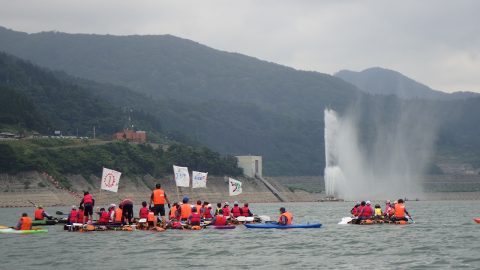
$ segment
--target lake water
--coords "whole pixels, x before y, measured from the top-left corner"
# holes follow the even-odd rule
[[[0,235],[0,269],[49,269],[60,268],[83,269],[159,269],[163,268],[180,269],[321,269],[432,269],[452,268],[480,269],[480,225],[473,222],[472,217],[480,217],[480,201],[430,201],[426,202],[407,202],[407,208],[417,223],[405,226],[387,225],[361,226],[336,224],[350,211],[351,203],[338,202],[326,203],[289,203],[283,205],[294,214],[295,223],[318,222],[324,224],[321,229],[265,230],[246,229],[242,225],[234,230],[170,231],[159,233],[140,231],[128,232],[114,231],[81,233],[63,231],[63,226],[48,226],[49,234],[25,235]],[[32,214],[33,208],[0,209],[0,220],[3,225],[14,225],[21,213],[28,210]],[[280,204],[251,204],[251,209],[257,214],[269,215],[276,218]],[[52,208],[47,209],[51,214],[58,210],[68,212],[67,208]]]

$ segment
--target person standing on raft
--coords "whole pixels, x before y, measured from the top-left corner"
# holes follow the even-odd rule
[[[278,224],[281,225],[291,225],[293,220],[293,215],[289,212],[283,207],[282,207],[278,210],[280,210],[280,215],[278,220]]]
[[[84,191],[84,196],[80,203],[80,207],[82,207],[83,204],[84,210],[84,216],[82,222],[82,224],[85,224],[85,218],[86,216],[91,223],[93,219],[93,208],[95,204],[95,201],[92,196],[88,191]]]
[[[153,211],[156,218],[155,217],[154,223],[154,227],[158,226],[157,225],[158,215],[160,214],[162,221],[163,226],[165,226],[166,222],[165,213],[165,202],[167,202],[169,209],[170,207],[170,203],[166,194],[164,190],[162,189],[161,188],[161,184],[156,184],[156,187],[152,192],[150,200],[150,204],[154,203],[153,204]]]
[[[17,230],[31,230],[32,228],[32,220],[30,217],[29,218],[27,213],[23,213],[22,216],[19,221],[16,227],[14,228]]]

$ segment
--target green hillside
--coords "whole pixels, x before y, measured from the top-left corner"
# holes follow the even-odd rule
[[[408,132],[408,128],[427,128],[439,131],[424,144],[433,144],[440,155],[458,155],[464,161],[475,163],[479,154],[472,152],[480,146],[478,140],[480,132],[475,124],[479,116],[480,98],[446,101],[401,100],[393,96],[370,95],[359,90],[354,86],[338,78],[321,73],[301,71],[238,54],[215,50],[195,42],[171,36],[124,36],[69,34],[54,32],[28,34],[0,28],[0,49],[43,66],[77,76],[73,78],[67,74],[55,72],[55,79],[68,85],[73,82],[77,87],[88,90],[100,108],[114,105],[119,113],[108,113],[108,108],[101,109],[106,113],[93,115],[106,119],[85,119],[85,133],[95,124],[106,130],[113,130],[126,125],[126,113],[133,110],[139,120],[137,125],[154,130],[162,129],[160,137],[206,146],[225,154],[249,154],[264,155],[265,175],[322,175],[324,166],[323,111],[325,107],[333,108],[342,114],[347,113],[357,117],[361,134],[361,144],[370,152],[379,128],[388,131],[407,129],[399,133],[415,142],[410,147],[413,152],[422,138],[413,136]],[[54,119],[52,125],[61,124],[63,119],[48,118]],[[35,100],[38,110],[48,112],[48,108],[40,107]],[[416,126],[404,125],[411,120]],[[118,125],[114,127],[105,127],[108,123]]]

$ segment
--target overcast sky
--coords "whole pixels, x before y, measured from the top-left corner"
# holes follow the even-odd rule
[[[241,53],[303,70],[312,70],[332,74],[341,69],[348,69],[358,71],[375,66],[396,70],[435,89],[449,92],[462,90],[480,92],[480,1],[456,0],[353,1],[341,0],[322,1],[318,0],[252,0],[220,1],[198,0],[185,1],[137,0],[30,0],[0,0],[0,25],[16,30],[30,32],[49,31],[53,30],[72,33],[89,33],[122,35],[135,34],[169,34],[193,40],[217,49]]]

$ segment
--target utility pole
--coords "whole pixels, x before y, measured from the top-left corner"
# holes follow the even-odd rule
[[[93,126],[93,139],[97,138],[96,137],[96,133],[95,126]]]

